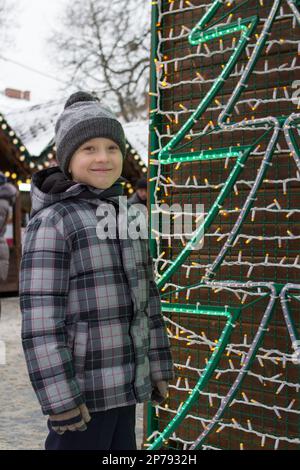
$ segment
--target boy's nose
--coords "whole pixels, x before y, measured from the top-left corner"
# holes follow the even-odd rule
[[[95,159],[98,161],[106,161],[108,160],[108,156],[107,152],[103,151],[98,151],[95,157]]]

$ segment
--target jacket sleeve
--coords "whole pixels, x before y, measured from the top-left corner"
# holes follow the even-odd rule
[[[69,282],[70,250],[68,243],[51,218],[46,217],[37,219],[27,226],[22,253],[19,289],[22,320],[21,335],[23,349],[31,383],[41,406],[43,414],[57,414],[74,408],[84,402],[75,376],[71,349],[69,348],[65,321],[65,315],[68,296]]]
[[[0,281],[2,282],[6,280],[8,275],[9,267],[9,248],[4,238],[0,238]]]
[[[150,285],[148,311],[150,326],[150,347],[148,355],[150,364],[150,371],[152,383],[162,380],[169,381],[175,378],[174,366],[171,351],[170,341],[167,334],[166,327],[163,317],[161,307],[161,302],[159,290],[155,282],[153,261],[149,250],[148,258],[148,262]]]

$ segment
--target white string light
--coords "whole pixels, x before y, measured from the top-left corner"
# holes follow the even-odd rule
[[[244,119],[236,123],[228,123],[230,104],[236,99],[233,92],[226,104],[216,100],[207,109],[208,113],[219,112],[218,122],[206,122],[201,130],[189,130],[190,138],[206,136],[208,132],[214,136],[223,135],[226,142],[226,133],[234,138],[234,132],[274,129],[266,150],[258,147],[250,154],[261,163],[256,179],[236,179],[232,198],[247,187],[249,191],[243,206],[229,209],[221,206],[219,218],[230,216],[230,224],[235,214],[236,218],[232,231],[224,231],[215,224],[204,236],[215,241],[214,245],[221,244],[219,255],[239,243],[245,246],[255,243],[275,242],[280,249],[283,244],[300,239],[294,224],[292,228],[287,224],[300,214],[300,209],[291,207],[285,197],[290,186],[300,183],[300,161],[288,132],[299,117],[295,114],[285,123],[284,130],[287,146],[276,140],[282,128],[277,119],[271,116],[259,119]],[[194,60],[208,60],[219,54],[233,53],[236,45],[234,39],[231,46],[225,48],[222,40],[219,47],[199,44],[196,52],[173,58],[165,58],[163,52],[164,43],[168,41],[168,49],[179,39],[187,38],[191,30],[184,26],[177,35],[172,27],[159,35],[157,51],[157,78],[156,82],[157,106],[153,111],[162,118],[166,117],[170,122],[188,119],[196,110],[183,104],[178,110],[161,108],[162,92],[187,85],[194,86],[198,84],[209,87],[215,82],[215,78],[206,78],[203,70],[188,80],[170,80],[165,72],[171,72],[173,66],[176,72]],[[284,369],[293,362],[293,354],[274,348],[267,349],[259,346],[254,356],[260,369],[247,370],[243,373],[258,380],[261,385],[276,387],[274,394],[275,403],[271,404],[251,398],[251,392],[240,389],[241,395],[230,401],[230,411],[236,405],[246,407],[248,415],[255,409],[260,408],[273,413],[275,419],[281,420],[284,414],[299,415],[299,402],[290,399],[286,404],[283,399],[278,406],[275,398],[279,395],[283,397],[299,391],[300,385],[284,379]],[[170,177],[163,174],[163,166],[154,157],[162,150],[164,141],[173,139],[175,135],[169,127],[165,133],[154,127],[158,143],[157,149],[152,152],[153,162],[158,169],[154,179],[154,214],[168,214],[168,210],[161,208],[161,198],[172,190],[176,193],[183,189],[195,191],[195,198],[199,192],[211,194],[221,190],[226,183],[209,181],[209,175],[203,182],[198,174],[185,176],[185,182],[177,181],[176,172],[182,164],[178,162]],[[292,439],[284,434],[284,429],[279,426],[278,431],[281,435],[262,432],[248,418],[246,426],[235,419],[230,423],[218,419],[217,414],[212,419],[189,414],[185,417],[200,421],[207,436],[215,423],[219,425],[217,432],[234,427],[242,433],[257,435],[263,448],[267,441],[275,449],[281,448],[281,443],[300,444],[300,439]],[[296,253],[288,258],[284,254],[265,253],[261,260],[254,260],[243,254],[243,247],[238,247],[237,253],[231,252],[229,260],[225,258],[220,262],[222,267],[240,266],[248,269],[244,278],[252,276],[257,268],[283,268],[287,270],[300,270],[299,257]],[[253,349],[253,339],[249,334],[242,343],[228,343],[223,355],[228,359],[214,370],[215,378],[234,377],[233,390]],[[255,98],[241,96],[233,106],[238,116],[247,107],[253,112],[280,103],[284,107],[294,102],[291,91],[283,87],[275,87],[271,95]],[[185,349],[190,345],[200,345],[207,348],[207,358],[215,346],[216,339],[210,339],[205,332],[198,333],[165,316],[169,338],[182,344]],[[190,376],[204,374],[205,364],[198,365],[190,353],[187,359],[175,364],[179,376],[175,385],[169,385],[174,391],[174,397],[188,395],[193,389],[189,384]],[[250,208],[248,220],[253,221],[262,216],[272,215],[286,219],[285,234],[273,235],[267,233],[253,234],[243,228],[243,214]],[[244,304],[255,296],[262,298],[266,294],[262,286],[254,292],[250,283],[236,284],[219,281],[208,285],[217,293],[230,294]],[[286,73],[298,70],[295,57],[289,58],[287,62],[275,68],[267,56],[260,64],[259,70],[251,70],[253,79],[268,80],[271,73]],[[261,176],[273,163],[265,155],[292,155],[295,163],[293,176],[290,169],[288,177]],[[230,76],[234,81],[238,80],[235,91],[242,87],[247,88],[246,78],[263,34],[255,44],[248,44],[246,50],[249,61],[244,65],[236,64]],[[176,276],[183,281],[198,274],[201,280],[201,269],[208,277],[214,270],[218,256],[212,261],[185,261],[180,267],[185,273],[184,277]],[[169,11],[161,12],[161,2],[158,2],[159,11],[158,22],[162,23],[163,17],[187,10],[197,10],[197,16],[202,17],[208,5],[194,5],[190,2],[170,3]],[[155,241],[158,255],[153,259],[158,280],[164,270],[172,265],[173,261],[161,255],[164,242],[164,232],[157,230]],[[288,9],[280,8],[275,20],[284,20],[292,22],[292,28],[296,28],[299,13],[293,2],[286,0]],[[162,292],[175,291],[176,299],[183,292],[188,300],[199,286],[186,286],[169,280],[164,285]],[[262,204],[257,196],[257,190],[262,184],[268,187],[278,186],[275,200]],[[206,399],[209,407],[217,406],[215,402],[229,401],[230,396],[200,391],[201,399]],[[289,326],[286,298],[279,299],[268,283],[260,283],[271,289],[270,302],[281,302],[291,340],[293,332]],[[265,43],[266,55],[274,48],[282,45],[282,40],[275,39],[268,37]],[[186,449],[195,443],[177,437],[175,432],[169,439],[179,442]],[[177,410],[158,406],[159,410],[175,415],[179,412],[183,404],[182,400]],[[259,327],[261,332],[268,332],[268,324],[263,324],[267,314],[267,309]],[[260,17],[260,23],[267,31],[271,15],[266,18]],[[175,238],[184,234],[176,232],[168,235],[169,247]],[[268,376],[267,371],[270,365],[278,367],[278,373]],[[284,44],[294,47],[298,42],[285,38]],[[181,211],[177,216],[196,215],[188,211]],[[150,441],[161,434],[156,430],[148,440]],[[228,169],[229,159],[224,160],[224,170]],[[204,443],[202,449],[217,448]],[[230,16],[219,25],[230,23]]]

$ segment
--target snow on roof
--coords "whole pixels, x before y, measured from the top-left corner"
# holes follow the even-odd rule
[[[53,100],[42,103],[36,103],[29,101],[12,98],[6,96],[0,91],[0,112],[24,144],[31,155],[38,157],[51,141],[54,135],[54,127],[58,116],[63,110],[65,99],[61,99]],[[138,152],[144,163],[148,166],[148,128],[149,124],[147,120],[135,121],[128,123],[122,123],[127,140],[134,149]]]
[[[53,137],[53,131],[56,117],[63,107],[63,103],[59,100],[54,100],[43,103],[36,103],[29,101],[6,97],[0,93],[0,111],[4,116],[6,120],[16,133],[31,155],[38,156],[49,143]]]

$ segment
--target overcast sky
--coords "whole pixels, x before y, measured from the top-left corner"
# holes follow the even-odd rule
[[[50,60],[45,47],[45,41],[52,27],[58,24],[58,17],[60,12],[62,12],[66,0],[18,0],[19,4],[19,15],[17,19],[19,26],[15,33],[15,46],[2,50],[1,55],[21,63],[38,70],[51,76],[61,78],[57,72]],[[32,91],[32,101],[43,101],[57,97],[57,91],[60,84],[56,81],[0,59],[0,90],[9,87]]]

